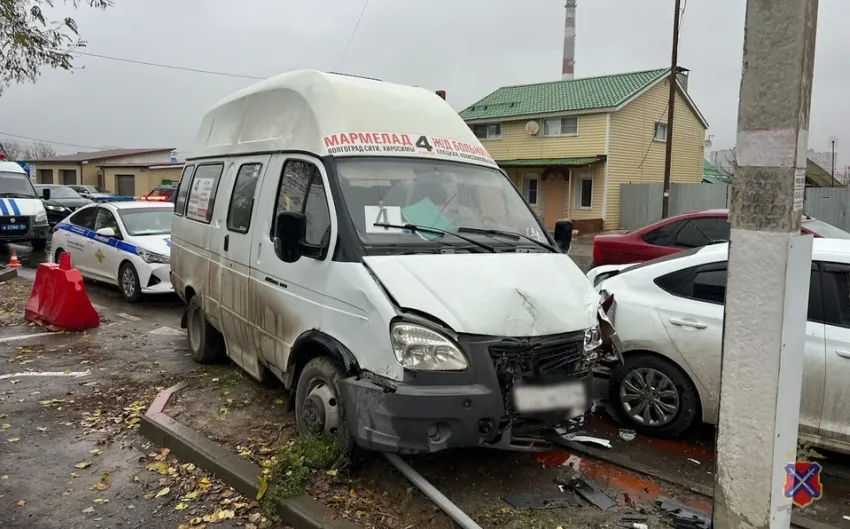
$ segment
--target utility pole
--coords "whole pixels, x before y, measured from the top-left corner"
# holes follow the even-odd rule
[[[800,234],[811,100],[818,0],[785,0],[781,2],[747,1],[736,149],[738,168],[733,184],[730,214],[731,236],[725,309],[713,518],[714,529],[787,529],[790,525],[793,501],[784,495],[784,483],[795,462],[796,456],[811,259],[812,237]]]
[[[675,102],[677,82],[678,82],[678,52],[679,30],[681,11],[681,0],[675,0],[672,53],[670,74],[669,81],[669,97],[668,101],[664,175],[662,205],[662,218],[667,218],[669,215],[669,200],[671,181],[671,169]]]

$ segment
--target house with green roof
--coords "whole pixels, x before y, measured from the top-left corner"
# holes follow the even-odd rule
[[[579,232],[619,228],[620,186],[627,183],[663,182],[667,126],[669,68],[595,77],[502,87],[461,111],[461,115],[491,155],[508,174],[547,226],[551,228],[559,218],[572,218]],[[703,178],[704,142],[708,124],[687,91],[688,70],[679,68],[674,118],[671,177],[673,182],[701,182]]]

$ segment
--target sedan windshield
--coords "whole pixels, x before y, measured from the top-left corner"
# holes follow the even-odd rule
[[[49,189],[51,193],[51,199],[60,198],[78,199],[82,197],[75,191],[71,187],[65,186],[36,186],[37,191],[40,193],[45,189]]]
[[[169,234],[171,231],[172,220],[174,216],[173,209],[167,208],[140,208],[136,209],[119,210],[119,215],[122,220],[127,233],[132,236],[158,235]]]
[[[544,243],[548,241],[539,222],[506,176],[496,169],[450,162],[406,159],[398,160],[385,159],[375,160],[342,159],[337,161],[339,179],[347,208],[361,239],[367,244],[403,244],[429,241],[442,236],[438,234],[379,226],[374,224],[402,225],[407,224],[453,232],[468,230],[467,237],[484,237],[472,230],[496,230],[520,234]],[[499,243],[537,246],[523,239],[499,238]]]
[[[820,220],[812,219],[813,220],[804,221],[803,226],[819,236],[823,238],[846,239],[850,239],[850,233],[847,232],[837,227]]]
[[[36,196],[29,178],[26,174],[9,172],[0,172],[0,196],[5,197],[16,197],[27,198]]]

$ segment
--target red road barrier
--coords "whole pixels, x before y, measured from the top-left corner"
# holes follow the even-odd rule
[[[89,301],[80,272],[71,267],[71,255],[66,252],[61,254],[59,264],[45,263],[39,265],[31,294],[25,309],[25,318],[52,331],[81,331],[99,326],[99,315]]]

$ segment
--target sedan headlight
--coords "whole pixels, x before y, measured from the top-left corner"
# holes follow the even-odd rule
[[[170,264],[170,256],[164,255],[146,250],[137,247],[137,253],[145,262],[150,263],[166,264]]]
[[[60,206],[46,205],[45,207],[47,210],[60,212],[67,211],[67,208]]]
[[[406,368],[413,370],[434,371],[459,371],[468,368],[468,362],[465,356],[455,344],[447,337],[426,327],[411,323],[399,322],[391,325],[390,334],[395,355],[399,363]]]
[[[36,214],[35,221],[38,224],[47,223],[47,214],[45,210],[41,210]]]
[[[597,324],[585,331],[584,340],[584,353],[590,353],[600,347],[603,341],[602,333],[599,325]]]

